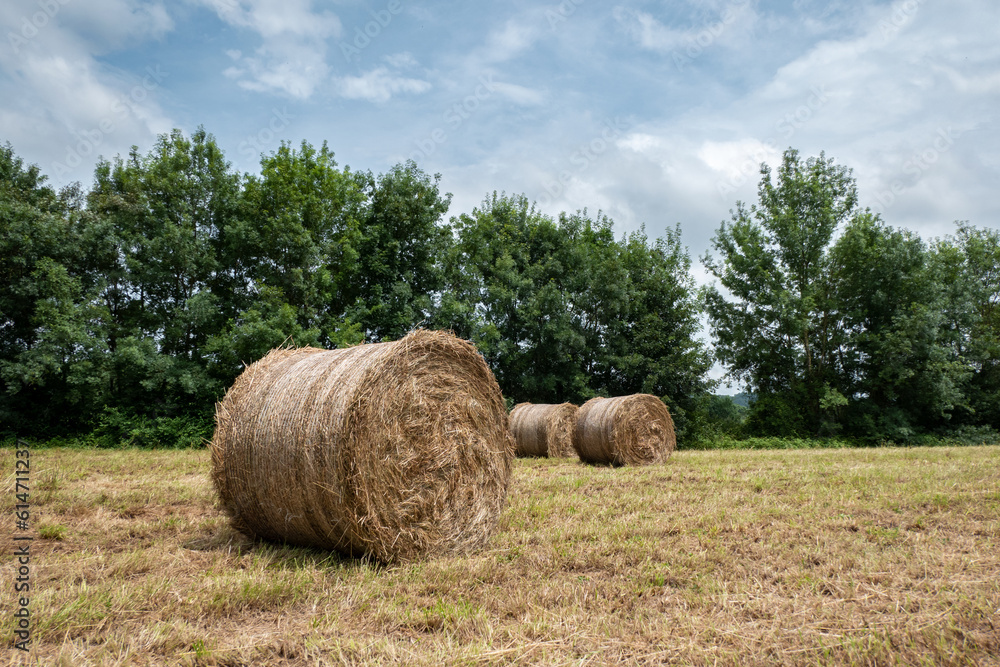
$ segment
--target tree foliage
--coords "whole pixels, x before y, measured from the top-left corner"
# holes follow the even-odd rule
[[[436,322],[475,340],[496,374],[504,393],[515,401],[551,402],[584,401],[596,395],[618,395],[642,392],[663,397],[675,411],[681,430],[686,427],[683,413],[709,386],[705,376],[711,362],[697,335],[699,310],[690,275],[690,260],[677,228],[651,243],[642,230],[616,241],[609,218],[600,214],[591,218],[586,211],[553,219],[538,212],[525,197],[493,194],[471,213],[452,220],[457,238],[446,263],[450,283]]]
[[[98,162],[89,190],[76,183],[55,193],[36,166],[25,165],[9,145],[0,148],[0,431],[45,436],[89,431],[97,443],[199,442],[210,433],[213,405],[245,365],[282,345],[339,346],[396,339],[417,326],[450,329],[476,343],[510,401],[561,402],[640,392],[659,396],[671,407],[682,443],[742,432],[765,435],[842,435],[904,441],[922,433],[1000,425],[1000,233],[959,222],[955,235],[929,243],[858,208],[853,174],[824,155],[806,160],[790,149],[775,172],[763,164],[757,203],[739,203],[713,239],[716,256],[703,259],[718,284],[697,291],[679,225],[651,239],[642,228],[616,237],[612,220],[600,213],[542,214],[524,195],[491,194],[475,209],[446,219],[452,196],[411,161],[377,174],[340,167],[328,145],[286,144],[261,157],[259,174],[235,171],[212,136],[201,127],[189,137],[177,130],[159,137],[152,149]],[[711,355],[699,332],[703,313],[716,340],[714,356],[756,396],[749,409],[711,393]]]
[[[972,373],[968,388],[968,406],[971,412],[966,421],[1000,430],[1000,230],[977,228],[960,221],[955,237],[938,245],[938,255],[944,258],[957,257],[943,276],[943,281],[953,295],[949,316],[956,351],[967,360]]]
[[[439,190],[440,174],[431,179],[411,161],[394,166],[388,173],[376,176],[369,172],[357,175],[357,184],[364,197],[364,204],[360,213],[360,232],[357,245],[358,269],[344,292],[352,297],[351,319],[359,323],[367,339],[373,341],[398,339],[415,327],[428,321],[435,307],[434,298],[444,285],[442,257],[447,251],[451,240],[449,231],[442,222],[450,204],[450,194],[441,194]]]
[[[961,225],[957,240],[929,247],[914,233],[892,228],[868,210],[858,211],[856,189],[850,172],[822,155],[803,161],[795,150],[786,151],[775,179],[766,165],[761,168],[760,203],[747,208],[739,202],[730,222],[722,224],[713,242],[720,259],[707,256],[703,261],[720,283],[705,290],[706,311],[717,341],[716,354],[734,378],[745,381],[757,396],[748,418],[747,430],[760,435],[831,435],[842,432],[856,436],[905,441],[920,433],[944,430],[960,422],[993,425],[990,411],[995,367],[990,356],[990,293],[996,299],[996,255],[989,250],[997,235]]]
[[[93,428],[98,439],[148,443],[170,432],[186,442],[199,437],[217,399],[244,366],[282,344],[334,346],[395,339],[417,326],[449,328],[476,341],[510,398],[540,402],[582,401],[597,394],[647,392],[662,396],[676,409],[683,430],[684,412],[707,387],[708,354],[696,336],[698,311],[679,228],[652,242],[640,231],[616,241],[609,218],[582,212],[553,219],[536,211],[523,196],[494,195],[473,211],[445,221],[451,195],[440,192],[440,176],[431,177],[410,161],[379,175],[339,168],[329,147],[285,144],[262,157],[259,175],[235,172],[212,136],[200,127],[190,138],[178,131],[161,136],[150,151],[99,161],[89,193],[75,185],[60,196],[47,187],[36,167],[25,167],[8,146],[2,154],[2,273],[0,363],[5,428],[39,433],[52,418],[60,425],[53,432]]]
[[[91,217],[80,210],[77,187],[70,187],[57,195],[48,185],[36,166],[25,166],[8,145],[0,147],[0,421],[15,428],[36,428],[45,433],[72,425],[101,405],[96,388],[102,384],[107,365],[101,336],[107,319],[95,298],[101,282],[95,257],[102,255],[103,244]]]
[[[710,322],[717,339],[716,358],[729,366],[733,377],[748,382],[761,396],[781,396],[782,401],[802,402],[804,410],[791,421],[779,420],[773,427],[806,425],[810,429],[821,421],[824,411],[821,405],[829,386],[837,343],[829,290],[827,249],[837,228],[856,211],[857,193],[849,170],[822,156],[802,161],[796,151],[788,150],[774,180],[768,165],[762,165],[758,203],[747,208],[739,201],[729,223],[723,223],[712,243],[722,259],[704,258],[707,267],[734,299],[729,301],[718,288],[710,287],[705,295]]]

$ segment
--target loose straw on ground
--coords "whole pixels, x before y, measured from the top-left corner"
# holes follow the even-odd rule
[[[572,443],[572,435],[578,407],[570,403],[556,404],[542,404],[520,403],[510,413],[510,427],[517,446],[516,452],[518,456],[570,457],[576,455]]]
[[[673,421],[667,408],[660,399],[646,393],[612,398],[593,398],[579,408],[573,439],[573,445],[581,459],[586,462],[619,465],[638,465],[658,462],[668,457],[676,445]]]
[[[397,342],[365,345],[329,351],[312,348],[275,350],[245,370],[217,407],[217,428],[211,444],[213,482],[235,528],[254,538],[336,550],[349,555],[370,555],[384,562],[475,550],[486,542],[495,528],[506,499],[514,449],[502,396],[495,379],[473,345],[444,332],[416,331]]]

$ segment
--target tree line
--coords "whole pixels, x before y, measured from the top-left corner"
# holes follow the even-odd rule
[[[676,229],[653,241],[640,231],[616,240],[609,218],[584,212],[552,218],[537,211],[524,197],[493,193],[474,211],[445,220],[451,196],[440,192],[438,181],[409,161],[379,175],[339,168],[329,147],[284,145],[262,158],[259,175],[233,171],[212,136],[200,129],[189,138],[177,131],[161,137],[151,151],[99,162],[89,191],[75,185],[54,193],[36,166],[25,166],[9,147],[0,152],[0,315],[0,415],[6,431],[48,435],[88,430],[155,441],[158,433],[201,437],[220,396],[246,364],[283,345],[334,347],[399,338],[415,326],[448,329],[476,343],[511,401],[582,401],[594,395],[644,391],[666,397],[681,417],[708,389],[709,353],[697,339],[699,307],[689,270],[690,262]]]
[[[714,356],[757,394],[745,428],[751,433],[784,436],[804,434],[840,435],[905,442],[922,433],[939,433],[977,427],[998,430],[1000,421],[1000,232],[958,222],[955,236],[927,243],[913,232],[891,227],[869,210],[859,209],[856,185],[850,170],[823,155],[803,160],[795,150],[787,150],[775,175],[763,164],[756,205],[737,204],[730,221],[722,223],[712,243],[718,257],[705,256],[705,264],[719,282],[704,291],[704,303],[715,340]]]
[[[179,131],[160,136],[151,151],[98,161],[90,188],[74,184],[55,192],[37,166],[24,164],[9,145],[0,148],[0,432],[40,437],[88,433],[99,442],[197,442],[211,432],[213,406],[245,365],[281,345],[334,347],[399,338],[415,326],[449,329],[477,344],[510,401],[581,402],[593,396],[643,392],[661,396],[672,410],[682,437],[702,440],[727,430],[739,434],[801,435],[836,434],[904,439],[916,433],[1000,425],[998,239],[996,231],[959,225],[955,237],[927,244],[910,232],[892,229],[868,211],[859,211],[851,173],[822,156],[804,161],[790,149],[775,178],[763,166],[759,204],[737,207],[713,241],[717,257],[702,258],[719,282],[699,291],[678,225],[652,240],[642,230],[616,237],[612,221],[600,213],[542,214],[524,195],[491,194],[473,211],[446,218],[451,197],[412,161],[378,175],[338,166],[328,145],[286,144],[262,158],[257,174],[234,171],[213,137],[201,128],[188,137]],[[739,406],[713,395],[708,373],[716,358],[756,396],[744,420]],[[699,339],[700,317],[706,314],[716,343],[713,351]]]

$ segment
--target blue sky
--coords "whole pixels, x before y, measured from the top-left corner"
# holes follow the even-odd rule
[[[493,190],[527,194],[546,212],[603,209],[622,233],[644,225],[652,237],[679,222],[694,259],[701,255],[737,200],[755,201],[759,162],[778,163],[782,149],[792,146],[806,156],[824,152],[855,171],[862,203],[881,213],[889,224],[915,230],[927,239],[951,233],[955,220],[1000,227],[1000,34],[1000,4],[993,0],[823,1],[704,0],[667,2],[572,0],[548,4],[513,1],[480,4],[439,1],[184,0],[168,3],[133,0],[7,0],[0,7],[0,141],[10,141],[19,155],[41,167],[57,187],[77,179],[89,186],[96,157],[125,154],[133,144],[146,153],[159,132],[206,126],[238,169],[256,172],[260,154],[288,141],[329,142],[340,164],[380,172],[409,157],[430,173],[441,173],[443,188],[454,195],[451,215],[469,211]],[[696,260],[696,277],[706,279]]]

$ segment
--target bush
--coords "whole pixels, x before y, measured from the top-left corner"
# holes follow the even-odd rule
[[[202,416],[193,416],[161,417],[151,418],[133,413],[118,408],[106,408],[100,416],[92,433],[85,439],[94,446],[107,448],[120,447],[161,448],[193,448],[203,446],[207,440],[211,438],[213,427],[212,419]]]
[[[750,437],[740,438],[729,436],[723,436],[712,440],[702,440],[686,448],[703,450],[716,449],[741,450],[774,450],[846,448],[864,446],[868,443],[840,438],[810,438],[788,437]]]
[[[694,400],[692,409],[686,416],[684,431],[678,430],[677,435],[678,449],[702,449],[713,448],[718,441],[738,437],[741,433],[748,411],[746,407],[738,403],[730,396],[705,393]],[[670,405],[671,413],[678,409]]]
[[[796,438],[810,432],[799,406],[804,405],[804,401],[798,392],[789,392],[781,395],[766,395],[758,396],[757,400],[751,404],[744,428],[744,432],[749,435],[765,437],[790,438]]]

